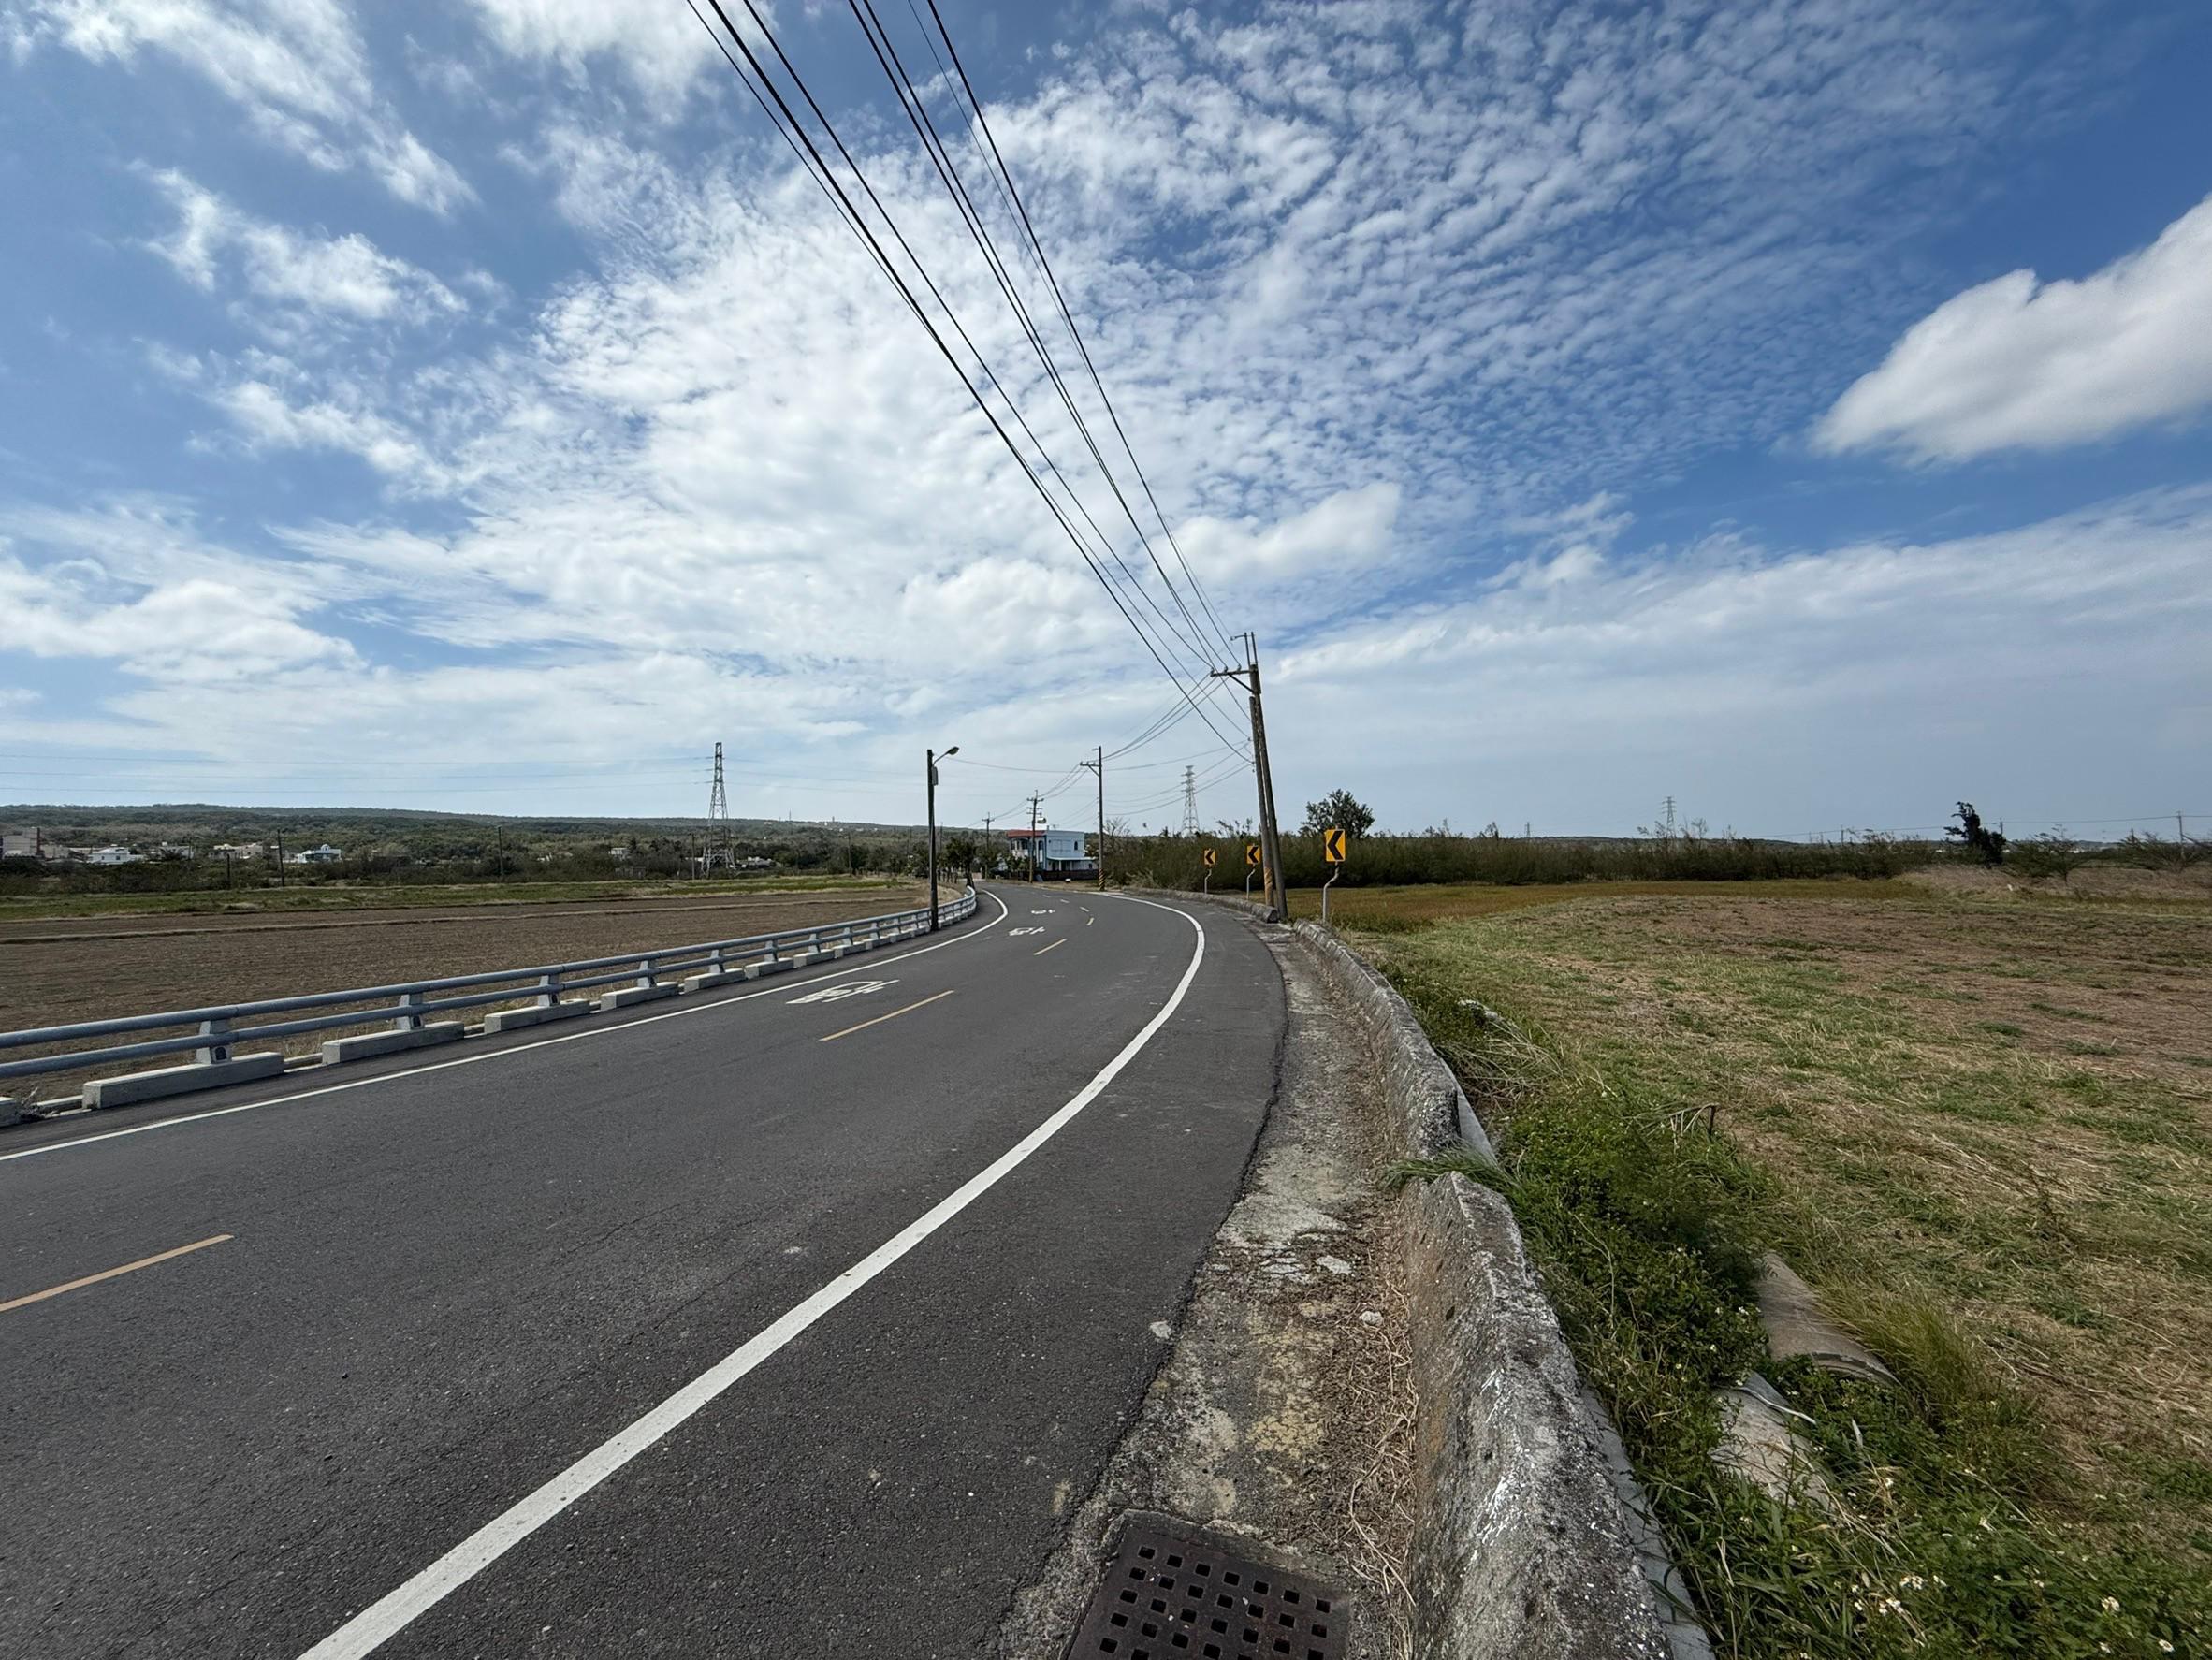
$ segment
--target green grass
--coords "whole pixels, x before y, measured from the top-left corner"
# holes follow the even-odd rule
[[[1845,906],[1808,899],[1602,898],[1421,924],[1396,915],[1358,941],[1400,984],[1493,1128],[1499,1162],[1459,1166],[1511,1201],[1583,1371],[1610,1406],[1722,1653],[1729,1656],[2202,1654],[2212,1612],[2212,1472],[2204,1428],[2212,1400],[2202,1360],[2212,1344],[2212,1144],[2201,1081],[2175,1042],[2212,1012],[2202,975],[2179,980],[2157,965],[2212,961],[2212,918],[2067,907],[2007,912],[1920,896],[1866,903],[1866,883]],[[1901,1377],[1897,1391],[1842,1381],[1797,1362],[1768,1372],[1812,1420],[1838,1505],[1778,1504],[1713,1464],[1717,1388],[1766,1358],[1748,1294],[1750,1264],[1766,1248],[1783,1254]],[[2111,984],[2103,1012],[2026,1001],[2059,965]],[[2122,1056],[2085,1056],[2064,1046],[2085,1013],[2130,1027]],[[1468,997],[1506,1016],[1477,1020]]]
[[[650,899],[706,899],[822,891],[911,886],[909,879],[865,875],[782,877],[732,881],[602,881],[575,882],[481,882],[419,885],[325,883],[294,887],[134,894],[25,895],[0,898],[0,922],[44,918],[230,913],[344,912],[349,910]]]

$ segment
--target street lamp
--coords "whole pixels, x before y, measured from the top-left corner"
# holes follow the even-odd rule
[[[939,781],[937,763],[940,757],[933,750],[925,750],[926,761],[929,908],[929,932],[938,931],[939,925],[938,881],[938,843],[935,807],[935,790]],[[959,752],[955,744],[943,752],[943,758],[950,758]]]

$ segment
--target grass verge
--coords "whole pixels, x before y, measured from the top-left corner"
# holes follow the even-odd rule
[[[1870,901],[1862,884],[1843,903],[1792,896],[1606,898],[1372,931],[1356,941],[1404,991],[1498,1135],[1499,1164],[1464,1168],[1512,1201],[1581,1367],[1610,1405],[1721,1652],[1728,1656],[2189,1654],[2204,1653],[2212,1580],[2212,1143],[2200,1034],[2212,1027],[2212,918],[2080,907],[2012,910],[1899,896]],[[1760,1366],[1809,1417],[1836,1499],[1779,1504],[1711,1463],[1722,1424],[1714,1391]],[[1749,1291],[1759,1251],[1789,1259],[1901,1377],[1896,1391],[1842,1381],[1798,1363],[1771,1367]]]

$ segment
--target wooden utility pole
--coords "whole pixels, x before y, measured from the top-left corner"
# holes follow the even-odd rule
[[[1038,812],[1041,798],[1034,794],[1031,799],[1031,822],[1028,852],[1030,866],[1030,881],[1033,885],[1038,880]]]
[[[1283,874],[1274,797],[1263,718],[1260,671],[1254,634],[1244,634],[1248,661],[1243,669],[1213,670],[1213,677],[1230,677],[1244,685],[1248,692],[1254,763],[1259,794],[1261,840],[1267,884],[1267,903],[1273,920],[1284,921],[1288,919],[1287,885]]]
[[[1094,771],[1098,779],[1098,804],[1099,808],[1098,844],[1096,854],[1099,890],[1103,892],[1106,888],[1105,855],[1106,843],[1105,816],[1103,794],[1103,750],[1099,745],[1096,759],[1079,762],[1080,766]]]

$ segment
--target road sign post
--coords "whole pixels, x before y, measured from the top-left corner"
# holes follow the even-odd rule
[[[1201,895],[1210,895],[1210,878],[1216,862],[1216,852],[1215,849],[1207,848],[1202,851],[1202,866]]]
[[[1321,919],[1324,926],[1329,926],[1330,891],[1340,874],[1346,858],[1346,833],[1342,827],[1326,829],[1322,834],[1323,857],[1332,866],[1331,875],[1323,886],[1321,894]]]
[[[1244,885],[1245,898],[1249,899],[1253,881],[1260,866],[1260,847],[1257,844],[1247,844],[1244,852],[1247,873]]]

